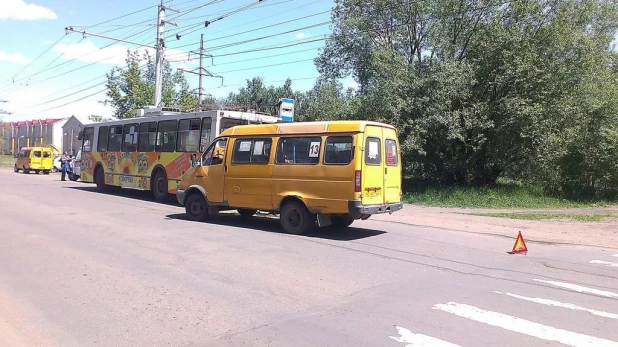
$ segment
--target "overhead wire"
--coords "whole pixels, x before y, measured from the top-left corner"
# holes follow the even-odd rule
[[[182,34],[187,35],[198,30],[203,26],[206,26],[206,22],[210,25],[211,24],[219,21],[229,17],[235,14],[242,12],[251,8],[257,5],[266,0],[254,0],[254,2],[246,5],[237,9],[224,14],[214,19],[205,22],[200,22],[200,23],[183,30],[173,33],[176,35]],[[199,26],[199,28],[192,30],[194,28]],[[187,32],[188,29],[192,31]]]
[[[32,77],[36,77],[40,74],[44,74],[48,73],[54,69],[61,66],[68,64],[97,52],[101,51],[119,42],[113,42],[99,49],[79,56],[56,65],[44,70],[42,69],[36,73],[28,76],[20,81],[30,80]],[[36,81],[28,84],[10,92],[13,93],[26,87],[46,81],[80,69],[84,67],[84,66],[77,68],[72,70],[66,71],[61,74],[46,78],[42,80]],[[124,39],[127,39],[136,36],[145,32],[150,29],[145,29],[138,33],[129,36]],[[108,57],[89,64],[86,66],[90,66],[97,63],[110,59],[110,57]],[[1,93],[11,89],[9,84],[9,89],[2,89]],[[56,60],[64,54],[62,52],[56,59]]]
[[[253,32],[260,30],[269,28],[305,19],[323,14],[331,12],[331,10],[326,10],[328,11],[324,11],[308,15],[277,23],[249,30],[215,38],[204,41],[205,43],[227,38]],[[172,49],[176,49],[179,47],[175,47]],[[207,49],[212,51],[212,48]]]

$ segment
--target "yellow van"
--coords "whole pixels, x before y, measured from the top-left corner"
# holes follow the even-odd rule
[[[37,174],[41,172],[45,174],[49,174],[53,166],[53,152],[51,148],[47,147],[23,147],[19,152],[14,167],[14,172],[18,172],[22,170],[24,174],[33,171]]]
[[[206,221],[210,215],[222,210],[237,210],[242,217],[250,217],[259,210],[279,215],[281,225],[284,231],[293,234],[303,234],[313,228],[317,222],[318,226],[348,227],[355,220],[369,218],[372,214],[389,213],[402,209],[401,170],[401,157],[396,129],[388,124],[366,121],[331,121],[327,122],[302,122],[235,126],[223,132],[211,144],[201,157],[192,159],[192,165],[182,178],[177,189],[177,201],[185,207],[187,216],[193,220]]]

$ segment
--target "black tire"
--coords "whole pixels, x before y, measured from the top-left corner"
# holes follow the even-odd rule
[[[17,167],[17,165],[14,166],[14,171],[15,173],[19,172],[20,169]]]
[[[208,205],[205,199],[201,193],[195,192],[188,196],[185,202],[185,211],[188,218],[193,221],[198,221],[203,222],[207,220],[209,216]]]
[[[345,228],[350,226],[354,221],[354,219],[348,215],[343,215],[345,216],[331,216],[331,226],[334,228]]]
[[[168,182],[166,177],[163,171],[158,170],[153,179],[151,184],[151,188],[155,201],[162,203],[167,202],[169,198],[168,187]]]
[[[29,170],[24,167],[22,170],[23,174],[29,174],[30,172],[30,170]]]
[[[68,176],[71,181],[77,181],[79,178],[79,176],[75,174],[71,173]]]
[[[240,209],[237,209],[238,212],[242,218],[249,218],[256,214],[258,210],[252,209],[238,208]]]
[[[315,215],[311,214],[303,203],[296,201],[289,201],[283,205],[280,211],[280,223],[283,230],[287,233],[297,235],[301,235],[306,233],[315,227]]]
[[[96,188],[97,192],[102,192],[100,193],[107,191],[108,187],[105,183],[105,180],[104,173],[103,169],[99,167],[99,168],[95,169],[94,178],[94,180],[96,184]]]
[[[40,170],[34,170],[35,174],[38,174],[36,175],[40,174]]]
[[[50,174],[50,170],[44,170],[43,173],[45,175],[49,175]]]

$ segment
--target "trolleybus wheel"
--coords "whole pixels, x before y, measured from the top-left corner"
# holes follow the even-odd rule
[[[169,197],[168,190],[168,182],[164,172],[159,170],[155,175],[151,187],[155,201],[160,202],[167,202]]]

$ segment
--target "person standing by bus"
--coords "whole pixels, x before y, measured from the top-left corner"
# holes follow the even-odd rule
[[[65,181],[66,174],[67,170],[67,165],[69,165],[68,160],[68,156],[66,155],[66,151],[64,151],[61,156],[61,181]]]

